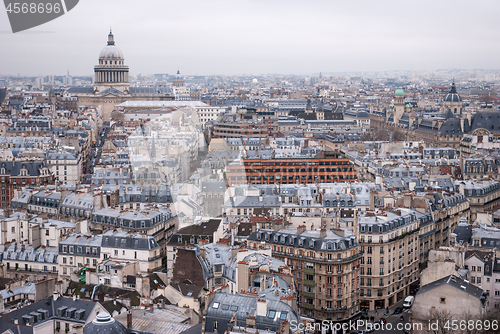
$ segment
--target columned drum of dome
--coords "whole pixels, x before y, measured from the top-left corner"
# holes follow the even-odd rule
[[[99,53],[99,64],[94,67],[95,76],[94,93],[100,93],[110,88],[113,88],[122,93],[128,94],[129,90],[129,78],[128,76],[129,70],[128,66],[124,65],[124,58],[122,53],[115,45],[114,36],[110,30],[108,37],[107,46]]]

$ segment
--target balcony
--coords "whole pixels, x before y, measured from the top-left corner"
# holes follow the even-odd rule
[[[315,299],[315,293],[313,292],[303,292],[302,294],[304,298],[308,298]]]
[[[303,303],[301,306],[301,307],[306,309],[313,310],[315,309],[315,306],[311,304]]]
[[[315,270],[313,269],[304,267],[303,272],[304,275],[313,275],[315,274]]]
[[[156,255],[158,256],[150,257],[149,256],[148,261],[154,261],[162,258],[162,255]]]
[[[304,286],[313,287],[315,287],[315,282],[313,281],[304,280],[303,282]]]

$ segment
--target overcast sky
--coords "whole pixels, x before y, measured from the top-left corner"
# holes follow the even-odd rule
[[[116,45],[123,53],[131,74],[175,73],[178,69],[185,75],[224,74],[308,74],[322,72],[401,70],[431,70],[447,68],[478,69],[499,69],[500,41],[500,1],[436,0],[400,1],[378,0],[234,0],[230,1],[204,0],[147,0],[141,1],[119,0],[80,0],[79,4],[64,16],[24,32],[12,33],[5,10],[0,8],[0,74],[29,75],[65,74],[68,69],[72,75],[91,75],[101,49],[105,46],[110,25],[115,36]]]

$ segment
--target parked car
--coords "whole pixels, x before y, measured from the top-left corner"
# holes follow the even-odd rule
[[[403,312],[403,308],[402,307],[398,307],[394,310],[394,314],[401,314]]]

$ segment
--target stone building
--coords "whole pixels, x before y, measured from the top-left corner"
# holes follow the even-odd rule
[[[306,230],[305,224],[295,228],[268,230],[263,229],[250,235],[247,244],[249,248],[254,249],[265,247],[271,247],[273,257],[283,261],[292,269],[292,273],[297,284],[298,304],[301,315],[320,321],[326,320],[339,321],[344,321],[353,317],[360,312],[359,296],[360,282],[360,265],[363,254],[355,236],[340,229],[330,230],[329,226],[320,230]]]

